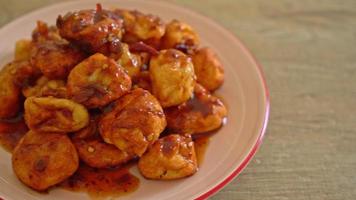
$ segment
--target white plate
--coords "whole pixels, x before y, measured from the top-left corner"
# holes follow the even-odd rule
[[[158,1],[130,0],[108,0],[100,2],[106,8],[118,7],[136,9],[141,11],[158,15],[167,21],[174,18],[184,21],[193,26],[201,37],[203,45],[211,47],[217,52],[225,67],[225,82],[222,88],[218,90],[218,95],[222,96],[228,107],[228,123],[213,137],[205,155],[205,159],[199,171],[194,176],[180,180],[167,182],[146,180],[141,177],[135,168],[131,170],[140,177],[140,186],[138,190],[126,196],[119,198],[123,200],[130,199],[158,199],[162,200],[169,199],[181,200],[192,199],[204,199],[216,192],[229,182],[242,171],[254,154],[260,144],[266,128],[269,110],[269,101],[268,90],[260,67],[239,40],[226,30],[211,20],[190,10],[164,2]],[[3,27],[0,31],[0,60],[1,66],[12,59],[15,41],[22,38],[29,38],[37,20],[42,20],[54,25],[56,17],[69,11],[87,8],[94,8],[97,0],[70,2],[62,3],[43,8],[21,17]],[[72,199],[80,200],[88,198],[87,194],[58,189],[51,190],[48,194],[41,194],[33,191],[19,182],[12,170],[10,154],[0,148],[0,197],[9,200],[13,199],[20,200],[24,199],[28,200],[39,199],[63,200]]]

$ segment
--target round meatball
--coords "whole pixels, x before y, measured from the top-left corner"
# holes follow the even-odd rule
[[[97,5],[97,10],[79,10],[81,11],[67,13],[64,17],[59,16],[57,20],[57,26],[59,30],[60,35],[64,38],[80,46],[84,50],[90,53],[94,53],[99,52],[104,54],[108,56],[112,53],[120,53],[120,41],[122,37],[124,30],[123,25],[123,21],[121,17],[108,10],[103,10],[100,5]]]
[[[77,131],[88,125],[89,120],[89,116],[88,112],[85,107],[79,104],[67,99],[63,99],[50,97],[30,97],[26,99],[24,104],[25,112],[25,120],[30,129],[39,132],[53,132],[64,133]]]
[[[194,31],[192,27],[185,23],[181,22],[177,20],[173,20],[166,26],[166,30],[165,34],[162,39],[161,49],[167,49],[174,48],[182,51],[186,53],[189,53],[196,48],[199,44],[199,39],[198,34]]]
[[[130,154],[141,156],[146,150],[149,144],[151,144],[156,140],[157,140],[160,134],[164,129],[166,125],[165,114],[164,116],[163,110],[156,98],[147,91],[142,89],[135,89],[119,99],[115,104],[113,110],[105,114],[99,123],[100,134],[106,143],[113,144],[121,150]]]
[[[159,17],[149,14],[144,14],[135,10],[133,11],[116,9],[114,12],[122,16],[124,20],[125,33],[123,37],[123,41],[129,43],[133,43],[141,41],[158,49],[161,37],[164,35],[165,30],[165,26],[163,22]]]
[[[13,63],[9,63],[1,69],[0,74],[0,118],[10,118],[16,116],[20,108],[20,88],[19,86],[15,84],[14,78],[14,74],[16,71],[16,69]]]
[[[114,60],[107,57],[102,54],[97,53],[91,56],[83,61],[74,68],[71,72],[68,77],[67,84],[67,89],[69,97],[75,101],[80,103],[90,108],[95,108],[103,106],[117,99],[121,96],[128,92],[131,88],[131,80],[122,67],[117,64]]]
[[[124,163],[128,161],[134,157],[122,151],[115,146],[111,144],[105,143],[100,136],[98,131],[97,124],[97,120],[93,119],[95,120],[91,120],[90,125],[76,133],[75,134],[72,140],[78,152],[79,158],[88,165],[92,167],[98,168],[102,168],[113,167]]]
[[[184,136],[176,134],[172,134],[164,137],[156,141],[140,159],[138,165],[139,170],[143,176],[149,179],[159,179],[166,180],[177,179],[189,176],[195,173],[198,169],[196,155],[193,142],[190,136]]]
[[[50,187],[61,182],[69,177],[77,170],[79,163],[78,156],[74,146],[70,140],[66,135],[53,133],[39,133],[34,131],[30,131],[20,140],[19,144],[15,147],[12,158],[12,164],[14,172],[23,183],[36,190],[41,191],[45,190]]]
[[[151,58],[149,68],[152,86],[152,90],[153,94],[160,102],[163,107],[168,107],[178,105],[188,100],[192,96],[194,88],[195,82],[194,66],[193,65],[190,58],[183,53],[177,50],[171,49],[160,51],[159,55]]]
[[[80,62],[85,56],[78,50],[69,44],[65,41],[57,41],[49,40],[38,43],[35,43],[35,46],[32,51],[31,56],[31,64],[35,66],[40,69],[43,74],[47,77],[51,79],[65,79],[74,66]]]
[[[223,66],[220,61],[216,54],[214,53],[212,49],[208,48],[203,48],[198,50],[192,55],[192,59],[194,66],[195,73],[197,77],[197,81],[207,89],[211,91],[212,91],[218,88],[223,84],[224,78],[224,71]]]
[[[27,98],[32,96],[41,97],[50,96],[58,98],[66,98],[67,96],[66,82],[63,80],[49,80],[47,77],[43,76],[37,80],[35,85],[31,86],[24,87],[22,90],[22,94]]]
[[[211,131],[218,128],[222,125],[224,118],[227,114],[227,110],[223,102],[216,97],[212,95],[205,89],[201,85],[197,84],[194,93],[194,97],[188,101],[178,106],[174,107],[167,108],[165,112],[167,120],[167,126],[171,131],[175,132],[179,132],[187,134],[203,133],[204,132]]]

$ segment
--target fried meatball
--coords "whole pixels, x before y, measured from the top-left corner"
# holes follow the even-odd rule
[[[31,55],[32,47],[33,49],[34,45],[32,41],[30,40],[22,39],[17,41],[15,47],[15,60],[18,61],[25,61],[30,59]]]
[[[24,104],[25,110],[25,120],[30,129],[35,131],[42,132],[53,132],[64,133],[77,131],[84,127],[88,124],[89,120],[89,116],[88,112],[85,107],[79,104],[67,99],[63,99],[50,97],[30,97],[26,99]]]
[[[224,71],[223,66],[220,61],[219,59],[213,50],[209,48],[203,48],[198,50],[192,55],[192,59],[194,66],[194,70],[197,77],[197,81],[207,89],[211,91],[215,90],[221,86],[224,80]]]
[[[184,136],[176,134],[172,134],[164,137],[156,141],[140,159],[138,165],[139,170],[143,176],[149,179],[157,179],[166,180],[177,179],[189,176],[195,173],[198,169],[196,156],[193,142],[190,136]]]
[[[178,106],[165,109],[165,112],[167,120],[167,127],[172,131],[177,132],[181,132],[186,134],[190,134],[201,133],[213,130],[218,128],[222,125],[224,117],[227,115],[227,110],[225,106],[222,101],[218,98],[212,95],[205,89],[200,85],[198,84],[195,86],[194,97],[186,102]]]
[[[119,99],[116,103],[112,111],[105,114],[99,123],[100,134],[106,143],[113,144],[124,152],[140,156],[145,152],[149,144],[151,144],[156,140],[157,140],[160,134],[164,129],[166,125],[166,120],[162,108],[156,98],[147,91],[142,89],[135,89]]]
[[[102,54],[97,53],[91,56],[83,61],[74,68],[71,72],[68,77],[67,85],[67,89],[69,97],[75,101],[83,104],[89,108],[95,108],[103,106],[117,99],[121,96],[128,92],[131,88],[131,80],[122,67],[117,64],[114,60],[107,57]]]
[[[43,74],[47,77],[51,79],[65,79],[74,66],[84,59],[84,55],[77,49],[70,45],[66,42],[54,41],[48,40],[50,41],[45,41],[40,43],[36,43],[32,51],[31,56],[31,64],[35,66],[40,69]]]
[[[22,94],[27,98],[32,96],[41,97],[50,96],[58,98],[66,98],[67,96],[66,83],[64,80],[49,80],[47,77],[43,76],[36,81],[35,85],[31,86],[24,87],[22,90]]]
[[[121,53],[117,61],[121,67],[122,66],[125,69],[127,73],[132,79],[136,78],[139,74],[141,70],[141,64],[142,66],[141,60],[139,55],[134,54],[129,51],[129,47],[127,44],[123,43],[122,44],[122,48]]]
[[[147,44],[158,49],[161,37],[164,35],[165,30],[165,26],[162,20],[157,16],[149,14],[144,14],[138,11],[132,10],[134,11],[117,9],[114,12],[122,16],[124,20],[125,33],[123,37],[123,41],[127,43],[133,43],[137,42],[142,41]]]
[[[152,90],[153,94],[160,102],[163,107],[168,107],[178,105],[188,100],[192,96],[194,88],[195,82],[194,66],[193,65],[190,58],[183,53],[177,50],[170,49],[160,51],[159,55],[151,58],[150,62],[149,69],[152,85]]]
[[[196,48],[200,44],[198,34],[194,31],[192,27],[185,23],[181,22],[177,20],[173,20],[166,26],[166,30],[165,34],[162,39],[161,49],[167,49],[174,48],[182,51],[186,53],[189,53]]]
[[[40,191],[42,191],[56,184],[61,182],[72,175],[77,170],[79,163],[78,156],[74,146],[67,135],[52,133],[40,133],[33,131],[29,131],[20,141],[18,145],[15,147],[12,158],[12,163],[13,169],[18,178],[25,184],[34,189]]]
[[[1,69],[0,74],[0,118],[10,118],[16,116],[20,108],[20,87],[16,84],[15,83],[15,78],[14,76],[16,72],[16,69],[13,63],[9,63]]]
[[[90,53],[94,53],[98,52],[106,55],[110,55],[112,53],[120,53],[120,41],[122,37],[124,29],[123,26],[123,21],[120,16],[118,16],[112,12],[107,10],[103,10],[100,5],[97,5],[97,10],[79,10],[81,11],[67,13],[64,17],[60,16],[57,19],[57,26],[59,30],[60,35],[64,38],[80,46],[84,50]]]
[[[72,141],[76,148],[80,159],[87,164],[92,167],[98,168],[102,168],[113,167],[124,163],[128,161],[134,157],[122,151],[115,146],[111,144],[105,143],[100,136],[97,127],[97,121],[98,120],[94,119],[90,121],[90,125],[76,133],[75,133]]]

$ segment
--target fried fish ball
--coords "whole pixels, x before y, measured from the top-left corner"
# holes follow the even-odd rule
[[[195,84],[195,80],[194,67],[190,58],[183,53],[177,50],[171,49],[160,51],[159,55],[151,58],[150,62],[149,69],[152,85],[152,90],[153,94],[160,102],[163,107],[168,107],[178,105],[188,100],[192,96]]]
[[[20,108],[20,88],[16,83],[15,85],[14,74],[16,71],[16,69],[13,63],[9,63],[1,69],[0,74],[0,118],[10,118],[16,116]]]
[[[81,103],[89,108],[95,108],[103,106],[117,99],[121,96],[128,92],[131,88],[131,80],[122,67],[117,64],[114,60],[107,57],[102,54],[98,53],[91,56],[80,63],[71,71],[68,77],[67,86],[68,95],[75,101]]]
[[[78,156],[74,146],[68,137],[64,134],[50,133],[40,133],[33,131],[29,131],[20,141],[18,145],[15,147],[12,158],[12,164],[14,172],[23,183],[36,190],[41,191],[45,190],[50,187],[61,182],[72,175],[77,170],[79,163]]]
[[[129,43],[133,43],[142,41],[143,42],[156,48],[158,48],[161,38],[164,34],[165,30],[165,26],[162,20],[157,16],[149,14],[144,14],[138,11],[134,10],[133,11],[117,9],[114,12],[122,16],[124,20],[125,33],[123,37],[123,41]]]
[[[30,40],[22,39],[17,41],[15,47],[15,60],[18,61],[24,61],[29,60],[31,56],[31,52],[34,45],[32,41]]]
[[[24,104],[25,112],[25,120],[30,129],[39,132],[53,132],[64,133],[77,131],[88,125],[89,120],[89,116],[88,112],[85,107],[77,103],[67,99],[63,99],[51,97],[30,97],[26,99]]]
[[[139,170],[144,177],[151,179],[155,179],[168,180],[177,179],[189,176],[195,173],[198,169],[196,155],[193,142],[190,136],[185,136],[177,134],[173,134],[164,137],[157,140],[139,160],[138,165]]]
[[[31,64],[39,68],[43,74],[47,77],[51,79],[65,79],[74,66],[84,59],[84,55],[77,49],[70,45],[66,42],[58,41],[54,41],[48,40],[50,41],[45,41],[40,43],[36,43],[31,54]]]
[[[98,168],[102,168],[113,167],[124,163],[128,161],[134,157],[132,156],[123,151],[122,151],[115,146],[111,144],[105,143],[100,136],[97,127],[97,120],[91,120],[90,125],[76,133],[75,134],[72,141],[76,148],[80,159],[87,164],[92,167]]]
[[[186,102],[178,106],[174,107],[167,108],[165,111],[167,122],[167,126],[171,131],[184,133],[189,134],[201,133],[213,130],[218,128],[222,125],[224,118],[227,114],[227,110],[224,104],[216,97],[212,95],[204,88],[198,84],[195,86],[194,97]]]
[[[120,53],[120,41],[122,37],[124,29],[123,26],[123,21],[121,17],[108,10],[103,10],[99,3],[96,10],[81,10],[76,12],[68,13],[64,17],[60,16],[57,19],[57,26],[62,37],[80,46],[84,50],[89,51],[89,53],[94,53],[98,52],[106,55],[110,55],[112,53]]]
[[[121,150],[130,154],[141,156],[146,150],[148,146],[158,139],[159,136],[166,126],[166,122],[163,110],[156,98],[147,91],[142,89],[135,89],[119,99],[116,103],[112,111],[106,113],[100,121],[99,126],[100,134],[106,143],[113,144]]]
[[[31,86],[24,87],[22,90],[22,94],[27,98],[33,96],[39,97],[50,96],[58,98],[66,98],[67,96],[66,83],[64,80],[49,80],[47,77],[43,76],[37,80],[35,85]]]
[[[117,61],[126,71],[129,76],[134,79],[135,78],[139,75],[141,68],[142,63],[141,62],[140,56],[132,53],[129,51],[129,47],[127,44],[123,43],[122,44],[122,49],[118,60]]]
[[[224,71],[223,66],[220,61],[219,59],[213,50],[209,48],[203,48],[198,50],[192,55],[192,59],[194,66],[195,73],[197,77],[197,81],[207,89],[211,91],[212,91],[218,88],[223,84],[224,78]]]
[[[174,48],[182,51],[186,53],[189,53],[190,51],[195,49],[199,44],[200,43],[198,35],[194,30],[192,27],[185,23],[181,22],[177,20],[173,20],[166,26],[166,30],[165,34],[162,39],[161,49],[165,49]]]

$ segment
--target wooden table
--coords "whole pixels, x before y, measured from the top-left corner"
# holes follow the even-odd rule
[[[333,0],[276,0],[272,1],[260,0],[181,0],[176,3],[186,6],[211,17],[233,32],[241,39],[257,58],[264,68],[270,90],[272,102],[270,120],[266,137],[262,146],[254,158],[240,176],[211,199],[237,199],[250,200],[273,199],[312,200],[356,199],[356,0],[350,0],[339,1]],[[42,6],[56,2],[55,0],[8,1],[0,0],[0,26],[21,15]]]

